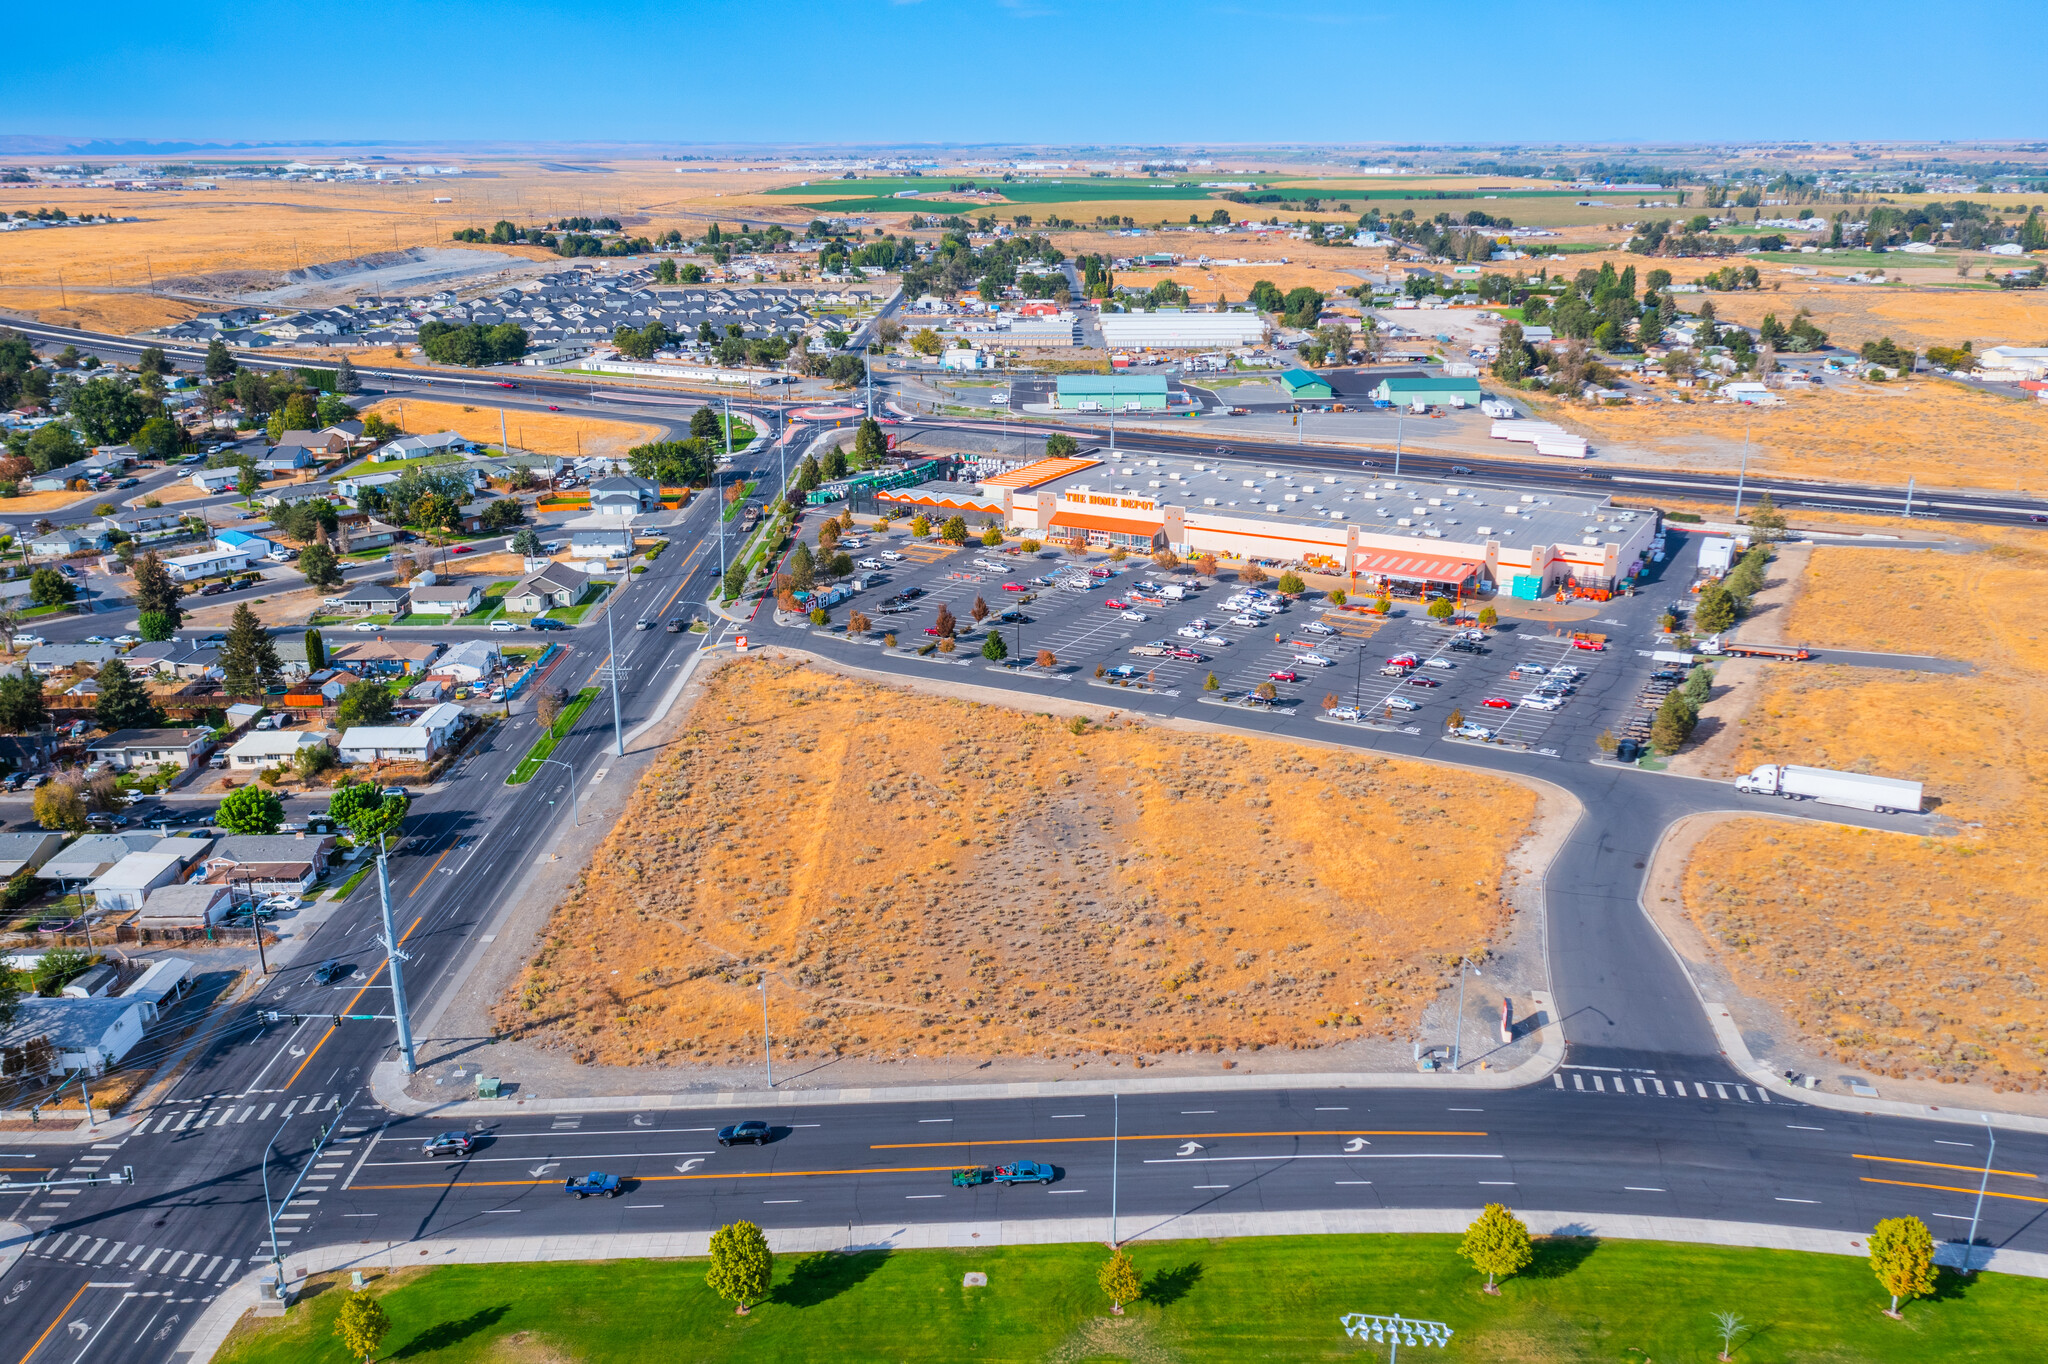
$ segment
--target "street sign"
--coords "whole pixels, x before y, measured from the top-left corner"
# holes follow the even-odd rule
[[[748,648],[748,640],[746,635],[742,634],[735,636],[735,649],[739,652],[745,652]]]

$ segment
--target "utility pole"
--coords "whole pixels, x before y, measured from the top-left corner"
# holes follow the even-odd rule
[[[1909,474],[1909,482],[1905,500],[1904,514],[1906,518],[1911,518],[1914,492],[1915,476]]]
[[[1995,1132],[1986,1118],[1986,1128],[1989,1145],[1980,1187],[1972,1217],[1968,1240],[1966,1244],[1963,1271],[1966,1275],[1974,1272],[1972,1261],[1978,1225],[1995,1154]]]
[[[774,1086],[772,1067],[772,1044],[769,1031],[767,989],[769,975],[764,968],[761,974],[761,990],[764,1048],[764,1062],[766,1067],[767,1087],[772,1090]]]
[[[1465,972],[1470,960],[1461,954],[1459,993],[1452,1062],[1452,1073],[1456,1074],[1462,1063],[1462,1026],[1466,976]],[[1473,974],[1479,974],[1479,968],[1472,966]]]
[[[1739,522],[1740,518],[1746,478],[1746,467],[1750,449],[1750,425],[1753,420],[1753,413],[1745,419],[1745,442],[1742,453],[1733,514],[1733,519]]]
[[[1402,432],[1405,415],[1397,410],[1397,437],[1393,473],[1395,480],[1399,478],[1402,447]]]
[[[395,931],[388,884],[388,866],[384,835],[380,834],[377,867],[383,930],[383,943],[387,950],[387,964],[390,971],[394,1013],[403,1069],[408,1076],[416,1071],[416,1056],[410,1028],[401,964],[406,958]]]
[[[505,416],[505,410],[501,404],[500,408],[501,430],[501,453],[509,459],[510,451],[509,443],[506,435]]]
[[[1112,1231],[1110,1247],[1114,1252],[1118,1247],[1118,1186],[1120,1135],[1120,1095],[1113,1090],[1112,1176]]]
[[[607,635],[609,655],[606,666],[614,709],[615,735],[615,756],[623,757],[623,738],[618,679],[621,668],[617,658],[613,625],[613,618],[616,598],[606,608]],[[626,590],[623,583],[619,589],[621,595]]]

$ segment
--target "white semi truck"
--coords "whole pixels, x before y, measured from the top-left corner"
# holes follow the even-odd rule
[[[1738,792],[1801,799],[1873,811],[1906,811],[1918,813],[1922,810],[1922,783],[1794,765],[1767,764],[1737,778],[1735,785]]]

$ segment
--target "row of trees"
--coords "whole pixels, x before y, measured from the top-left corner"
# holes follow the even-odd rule
[[[419,331],[419,341],[427,357],[439,363],[471,367],[500,364],[519,358],[526,352],[529,338],[525,330],[516,324],[504,323],[491,326],[475,323],[458,325],[432,320],[422,324]]]

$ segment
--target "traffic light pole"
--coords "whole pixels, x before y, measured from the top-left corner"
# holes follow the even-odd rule
[[[395,931],[388,884],[388,870],[384,836],[380,834],[377,865],[384,943],[387,949],[387,963],[390,974],[394,1013],[403,1069],[408,1076],[416,1071],[415,1049],[410,1029],[401,963],[405,958]]]

